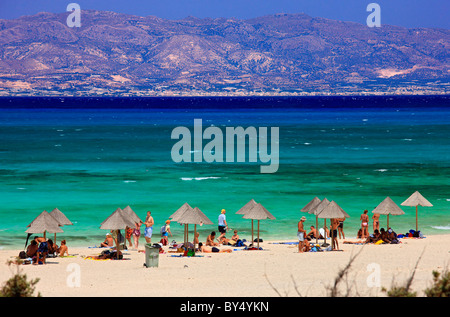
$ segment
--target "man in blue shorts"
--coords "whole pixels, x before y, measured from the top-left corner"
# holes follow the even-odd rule
[[[148,211],[147,214],[146,221],[145,219],[144,225],[146,226],[144,234],[145,239],[147,243],[151,243],[152,231],[152,227],[154,224],[154,220],[152,216],[150,211]]]

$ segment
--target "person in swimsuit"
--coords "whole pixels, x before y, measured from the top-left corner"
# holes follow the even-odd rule
[[[303,224],[306,220],[306,217],[302,216],[302,217],[298,223],[298,229],[297,236],[299,240],[298,248],[298,252],[301,253],[303,253],[305,245],[306,230],[304,230],[304,228]]]
[[[380,214],[377,214],[375,213],[372,218],[373,220],[373,228],[374,232],[376,230],[380,230],[379,225],[379,220]]]
[[[129,244],[130,249],[133,246],[131,241],[131,237],[134,229],[127,226],[125,230],[125,237]]]
[[[343,226],[345,219],[346,218],[338,218],[337,221],[338,221],[338,225],[337,229],[339,234],[339,239],[341,239],[341,234],[342,236],[342,238],[345,239],[345,235],[343,230]]]
[[[217,246],[220,244],[214,241],[215,239],[216,233],[214,231],[207,237],[206,242],[206,246],[210,246],[212,247]]]
[[[337,239],[338,230],[339,224],[339,220],[337,219],[331,219],[331,226],[330,234],[332,250],[339,250],[339,247]]]
[[[146,227],[145,230],[144,236],[147,243],[151,243],[152,231],[152,227],[154,224],[154,220],[152,216],[150,210],[149,212],[148,210],[146,219],[144,223]]]
[[[48,244],[45,238],[36,236],[34,239],[37,242],[39,242],[39,246],[37,251],[36,254],[36,261],[32,264],[38,264],[41,257],[42,259],[42,263],[45,264],[46,257],[48,254]]]
[[[135,228],[134,228],[132,233],[134,241],[134,245],[135,249],[138,249],[139,243],[139,238],[141,234],[140,228],[142,224],[142,222],[141,220],[138,224],[136,221],[135,226]]]
[[[66,244],[66,240],[62,240],[61,243],[61,245],[58,250],[60,258],[61,257],[62,257],[66,254],[68,256],[69,256],[68,252],[68,248]]]
[[[203,244],[201,243],[199,243],[199,248],[197,249],[201,252],[206,253],[230,253],[233,251],[230,249],[225,249],[221,250],[216,247],[211,247],[203,246]]]
[[[368,212],[368,210],[364,210],[364,211],[360,218],[361,223],[362,235],[362,239],[367,239],[365,238],[369,237],[368,226],[369,218],[367,214]]]
[[[114,245],[114,241],[112,237],[111,233],[107,233],[104,242],[101,243],[101,247],[112,247]]]

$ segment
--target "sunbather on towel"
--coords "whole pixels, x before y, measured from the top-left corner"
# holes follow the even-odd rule
[[[197,249],[201,252],[206,253],[230,253],[233,251],[230,249],[221,249],[223,250],[216,248],[218,247],[213,247],[203,246],[203,244],[201,243],[199,243],[199,248]]]

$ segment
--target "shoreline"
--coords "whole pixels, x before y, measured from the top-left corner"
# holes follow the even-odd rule
[[[165,253],[159,255],[159,268],[144,268],[145,254],[134,250],[124,250],[124,260],[118,261],[106,260],[100,261],[84,259],[83,256],[98,255],[102,249],[98,248],[74,248],[69,246],[69,254],[75,256],[63,258],[49,258],[46,265],[19,265],[20,270],[27,275],[27,279],[40,278],[35,291],[46,297],[176,297],[182,296],[199,297],[245,296],[250,297],[271,297],[286,296],[290,297],[305,296],[327,296],[327,287],[331,286],[337,274],[348,262],[351,257],[361,251],[352,264],[348,276],[351,287],[351,296],[387,296],[381,290],[382,286],[388,289],[394,284],[402,284],[410,275],[420,257],[411,288],[417,292],[417,296],[424,296],[423,291],[433,283],[432,270],[442,271],[450,265],[450,234],[429,235],[423,239],[401,239],[401,243],[396,245],[373,245],[343,244],[344,239],[338,240],[341,252],[333,251],[298,253],[297,245],[278,243],[293,242],[297,240],[283,240],[265,241],[260,244],[262,251],[248,251],[229,246],[222,246],[221,248],[232,248],[232,253],[197,253],[195,257],[179,257],[177,253],[168,253],[168,246],[163,247]],[[2,284],[12,276],[12,271],[7,268],[6,261],[18,255],[19,250],[0,250],[0,283]],[[80,287],[71,285],[79,276]],[[369,285],[378,279],[379,285]],[[356,242],[358,240],[349,238],[345,240]]]

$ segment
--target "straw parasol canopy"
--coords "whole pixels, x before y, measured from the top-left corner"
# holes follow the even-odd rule
[[[313,209],[319,204],[321,203],[321,201],[318,197],[314,197],[309,203],[300,210],[302,212],[308,212],[308,213]]]
[[[245,214],[250,210],[257,205],[257,202],[253,199],[252,199],[242,207],[235,213],[239,215],[243,215]]]
[[[417,191],[416,191],[406,200],[402,203],[400,204],[403,206],[407,206],[416,207],[416,231],[418,231],[418,206],[430,207],[434,206],[432,204]]]
[[[170,218],[174,221],[178,221],[176,220],[188,210],[193,208],[186,202],[176,211],[170,216],[168,217]]]
[[[194,231],[194,238],[196,234],[196,225],[198,224],[200,225],[207,224],[209,225],[214,223],[197,207],[193,208],[186,203],[185,203],[176,213],[175,217],[172,220],[185,225],[184,232],[184,245],[187,247],[189,227],[188,229],[189,224],[195,224]],[[181,213],[180,209],[185,211]]]
[[[122,209],[118,208],[114,211],[114,212],[103,221],[100,227],[100,229],[111,230],[117,230],[124,229],[127,227],[133,227],[134,225],[133,221],[129,218],[129,217]],[[117,258],[119,258],[119,241],[117,240],[116,244],[117,254]]]
[[[389,197],[387,197],[371,212],[376,214],[387,215],[387,226],[389,229],[389,216],[392,215],[401,215],[405,214],[403,210]]]
[[[49,214],[55,218],[60,225],[73,225],[73,224],[58,208],[54,208]]]
[[[251,209],[258,205],[258,203],[253,199],[252,199],[242,207],[235,213],[239,215],[244,215],[248,213]],[[254,221],[252,218],[252,242],[253,244]]]
[[[56,219],[60,226],[69,225],[73,225],[73,223],[57,208],[55,208],[49,213],[52,217]],[[54,241],[56,244],[56,232],[54,235]]]
[[[132,210],[130,206],[128,206],[124,208],[123,211],[134,223],[138,223],[142,222],[142,221],[134,211]]]
[[[117,208],[110,216],[103,221],[100,227],[100,229],[112,230],[117,230],[124,229],[128,226],[129,227],[133,227],[134,223],[133,222],[123,210],[119,208]]]
[[[326,206],[331,202],[326,198],[323,199],[323,200],[314,207],[313,207],[307,212],[310,214],[314,214],[316,217],[316,223],[318,227],[318,214],[323,211],[322,210],[326,208]],[[326,239],[327,239],[325,227],[326,227],[326,219],[328,218],[324,218],[324,222],[323,233],[324,241],[323,246],[327,246]]]
[[[309,203],[300,210],[302,212],[309,212],[321,203],[321,201],[318,197],[314,197]],[[318,218],[316,214],[316,230],[318,230]],[[318,239],[319,235],[318,233],[316,236],[316,243],[318,243]]]
[[[318,218],[327,219],[345,218],[349,218],[350,216],[334,201],[332,201],[328,204],[327,204],[325,208],[318,214]]]
[[[46,233],[46,232],[53,233],[62,233],[63,231],[60,227],[60,226],[56,219],[51,216],[48,212],[44,210],[41,214],[40,214],[27,226],[28,228],[25,232],[30,234],[35,233],[43,233],[45,239]]]
[[[259,203],[255,205],[244,214],[242,218],[247,219],[258,220],[257,236],[258,240],[257,241],[257,246],[259,250],[259,246],[260,220],[268,219],[272,220],[276,219],[275,218],[264,206]],[[254,242],[253,239],[253,225],[252,228],[252,243]]]

